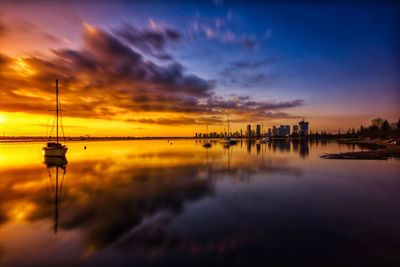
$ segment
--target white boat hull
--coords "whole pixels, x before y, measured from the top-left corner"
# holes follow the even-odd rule
[[[221,144],[226,147],[233,145],[236,145],[237,143],[237,141],[232,139],[226,139],[219,142],[221,143]]]
[[[50,147],[43,147],[42,150],[43,156],[48,157],[65,157],[65,155],[68,149],[67,147],[54,148]]]

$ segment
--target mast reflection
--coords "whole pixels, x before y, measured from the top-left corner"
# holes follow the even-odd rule
[[[59,205],[61,201],[62,195],[63,184],[66,172],[66,167],[68,163],[66,157],[44,157],[43,162],[47,166],[48,175],[51,187],[51,191],[53,195],[54,199],[54,232],[56,235],[58,230],[59,212]],[[61,181],[59,181],[59,173],[61,169],[62,173]]]

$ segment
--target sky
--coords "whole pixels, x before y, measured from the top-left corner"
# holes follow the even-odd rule
[[[399,25],[400,5],[390,1],[342,2],[260,1],[69,1],[6,1],[0,1],[0,135],[49,135],[52,131],[55,90],[55,79],[59,79],[64,130],[66,136],[192,136],[196,132],[205,132],[207,124],[210,131],[224,132],[228,115],[232,123],[232,131],[245,129],[247,124],[263,124],[265,129],[273,125],[288,124],[293,125],[303,118],[309,121],[311,130],[332,132],[368,124],[374,117],[383,117],[394,123],[400,116],[400,52]]]

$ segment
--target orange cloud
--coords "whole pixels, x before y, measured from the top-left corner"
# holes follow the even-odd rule
[[[0,77],[1,95],[0,110],[8,112],[24,112],[36,114],[46,113],[54,97],[54,80],[59,78],[63,109],[67,110],[69,117],[119,120],[130,123],[174,125],[187,124],[221,124],[226,113],[234,114],[236,122],[263,120],[267,118],[285,118],[296,117],[280,110],[304,105],[302,100],[286,101],[269,101],[253,100],[249,97],[233,95],[225,96],[219,95],[215,89],[215,81],[207,80],[186,72],[184,67],[164,51],[169,42],[177,42],[181,37],[180,33],[168,28],[141,30],[129,25],[110,32],[85,23],[81,49],[53,49],[52,55],[39,57],[27,56],[16,58],[0,55]],[[154,58],[161,59],[161,63],[155,64]],[[152,116],[153,113],[159,113],[157,117]]]

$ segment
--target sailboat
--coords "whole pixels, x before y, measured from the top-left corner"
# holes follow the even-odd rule
[[[233,145],[237,144],[237,141],[233,139],[231,139],[230,134],[230,122],[229,115],[228,113],[228,118],[227,122],[228,130],[226,137],[220,142],[223,146],[228,147],[231,145]]]
[[[66,146],[59,143],[59,106],[58,85],[58,80],[56,80],[56,131],[56,142],[47,142],[45,146],[42,149],[43,155],[46,157],[65,157],[65,155],[68,149]]]
[[[210,141],[209,139],[208,142],[207,140],[204,144],[203,142],[203,147],[207,148],[211,148],[212,146],[211,142]],[[209,136],[208,129],[208,124],[207,127],[207,136]]]
[[[262,131],[262,136],[263,136],[265,137],[260,138],[262,139],[257,139],[256,142],[258,144],[267,143],[268,140],[265,136],[265,133],[263,128],[263,124],[262,123],[261,133]]]

